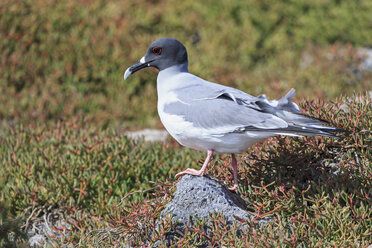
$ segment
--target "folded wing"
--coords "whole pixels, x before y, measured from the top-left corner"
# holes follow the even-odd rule
[[[206,84],[202,86],[200,84],[195,87],[193,84],[176,90],[178,101],[173,101],[165,104],[163,111],[168,114],[182,116],[184,120],[192,123],[196,127],[205,129],[214,134],[256,132],[272,133],[274,135],[307,136],[318,135],[336,137],[332,132],[344,131],[345,130],[324,126],[328,122],[302,114],[297,106],[292,100],[296,90],[291,89],[282,99],[269,101],[264,95],[255,97],[233,88],[212,84]]]

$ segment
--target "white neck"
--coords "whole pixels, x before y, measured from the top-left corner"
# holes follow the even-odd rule
[[[178,76],[185,73],[188,74],[188,64],[187,62],[182,64],[172,66],[159,72],[158,74],[157,81],[157,87],[158,93],[161,92],[167,91],[174,88],[178,87],[177,80],[172,80],[173,77]]]
[[[188,72],[188,62],[186,62],[182,64],[178,64],[167,68],[159,72],[159,76],[160,74],[169,73],[175,73],[184,72]]]

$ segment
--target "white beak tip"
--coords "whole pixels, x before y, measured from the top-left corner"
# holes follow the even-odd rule
[[[130,70],[129,69],[131,68],[129,68],[125,71],[124,76],[124,80],[125,80],[132,74]]]

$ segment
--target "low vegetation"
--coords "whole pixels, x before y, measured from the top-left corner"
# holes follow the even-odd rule
[[[102,131],[88,127],[81,121],[71,121],[29,130],[21,126],[2,128],[1,162],[4,166],[1,175],[1,200],[11,216],[19,216],[28,221],[29,227],[41,217],[58,209],[60,217],[71,222],[67,235],[59,239],[54,237],[53,241],[60,245],[72,243],[87,246],[128,244],[139,246],[143,244],[150,245],[165,239],[165,234],[172,226],[164,220],[160,229],[155,229],[155,222],[164,205],[170,200],[174,187],[174,174],[186,167],[198,167],[197,162],[204,154],[183,148],[170,141],[164,144],[135,142],[112,131]],[[370,226],[371,216],[371,133],[368,129],[371,125],[371,103],[368,95],[356,95],[351,99],[339,99],[331,104],[320,101],[304,101],[301,107],[314,116],[331,120],[332,124],[347,129],[352,133],[342,135],[342,140],[327,138],[274,138],[253,147],[241,157],[242,162],[239,167],[240,193],[257,219],[271,215],[276,220],[265,229],[261,229],[253,222],[241,222],[248,227],[240,239],[236,239],[236,233],[227,230],[220,218],[216,218],[210,234],[204,233],[203,224],[187,231],[185,236],[174,241],[176,245],[220,244],[229,246],[260,245],[271,245],[350,246],[354,244],[367,245],[372,235]],[[232,180],[228,157],[218,156],[209,170],[211,175],[231,185]]]

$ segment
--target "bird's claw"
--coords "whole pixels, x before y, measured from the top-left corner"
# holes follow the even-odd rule
[[[236,184],[234,184],[234,186],[227,189],[230,191],[236,193],[237,189],[238,189],[238,185]]]
[[[182,175],[187,174],[195,176],[203,176],[204,174],[201,170],[197,170],[188,168],[186,170],[176,174],[175,176],[176,178]]]

